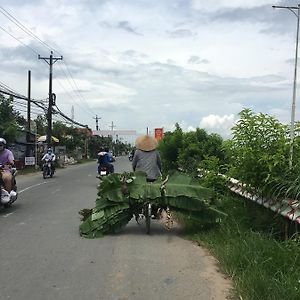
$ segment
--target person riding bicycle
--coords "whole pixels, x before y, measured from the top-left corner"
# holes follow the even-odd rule
[[[156,149],[158,144],[156,140],[152,137],[147,135],[142,135],[136,139],[136,148],[133,159],[132,163],[132,167],[134,171],[141,171],[145,172],[147,176],[146,179],[147,182],[153,182],[162,175],[161,172],[162,168],[160,154]],[[152,211],[153,212],[152,218],[158,218],[158,207],[152,204]]]
[[[1,137],[0,140],[0,155],[1,175],[4,187],[5,190],[10,194],[15,194],[15,193],[12,189],[13,185],[12,178],[12,169],[14,166],[14,157],[12,151],[6,148],[7,143],[5,139]]]
[[[162,168],[160,154],[156,149],[158,144],[156,140],[152,137],[147,135],[142,135],[136,139],[136,148],[132,162],[132,166],[134,171],[144,171],[147,175],[147,182],[154,182],[161,174],[161,170]]]
[[[55,162],[56,157],[51,148],[48,148],[47,152],[46,152],[42,158],[42,161],[49,162],[51,163],[51,169],[53,172],[54,174],[55,169],[54,164],[54,160]]]

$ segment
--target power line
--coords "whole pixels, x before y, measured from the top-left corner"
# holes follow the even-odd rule
[[[42,45],[47,47],[48,49],[53,50],[60,55],[62,55],[56,50],[54,50],[54,48],[50,46],[33,33],[25,26],[11,14],[1,6],[0,7],[0,12],[23,31],[27,34],[35,39],[42,44]],[[90,112],[90,113],[94,115],[94,113],[90,108],[87,102],[84,97],[83,97],[79,91],[79,89],[71,73],[67,64],[63,60],[63,62],[70,77],[75,87],[75,90],[70,82],[68,76],[65,72],[63,69],[63,71],[72,88],[73,89],[74,89],[75,95],[77,91],[77,95],[78,93],[80,99],[85,103]],[[28,46],[16,38],[7,31],[6,30],[2,28],[2,29],[25,46],[28,47],[37,54],[39,54],[34,49]]]
[[[24,32],[36,40],[41,44],[50,50],[54,50],[55,49],[42,40],[30,30],[18,20],[11,14],[1,6],[0,7],[0,13],[1,13]],[[59,52],[58,51],[54,51],[57,52],[59,55]]]
[[[84,125],[80,123],[73,120],[60,111],[56,104],[54,109],[54,107],[52,107],[52,111],[54,114],[56,113],[63,117],[65,119],[72,123],[81,127],[89,127],[86,125]],[[10,92],[3,90],[2,91],[0,86],[0,94],[3,94],[11,96],[15,98],[26,100],[27,100],[27,97],[24,96],[16,93],[14,92]],[[44,105],[38,101],[34,100],[31,99],[31,102],[40,108],[44,111],[46,110],[45,105]],[[6,86],[8,90],[12,91],[12,90],[8,88],[8,86],[4,85]]]
[[[0,13],[2,14],[20,29],[32,38],[38,41],[40,44],[48,49],[52,50],[59,54],[60,54],[60,52],[56,50],[48,44],[42,40],[24,25],[21,22],[5,9],[1,6],[0,7]],[[94,111],[90,108],[88,103],[81,93],[80,94],[79,89],[71,73],[67,64],[63,61],[64,64],[67,71],[67,73],[62,69],[75,95],[78,95],[79,100],[80,100],[86,104],[82,106],[88,113],[94,115]],[[34,49],[31,47],[27,45],[7,31],[7,30],[0,26],[0,30],[1,29],[24,46],[31,50],[32,51],[39,56],[38,52]],[[9,90],[5,90],[5,87],[3,93],[5,93],[9,95],[14,94],[11,96],[18,97],[19,99],[23,99],[25,100],[24,96],[21,95],[13,92],[14,91]],[[73,83],[73,86],[69,78],[70,77]],[[52,109],[49,110],[52,111]]]
[[[66,74],[65,70],[61,69],[64,73],[67,79],[75,94],[78,95],[79,100],[83,101],[86,105],[86,107],[84,106],[83,105],[84,109],[88,109],[90,114],[94,115],[94,111],[90,108],[88,103],[81,93],[79,92],[79,88],[76,83],[68,67],[68,66],[64,60],[63,63],[67,71],[67,73]],[[70,81],[68,77],[72,78],[71,79],[71,81]],[[71,82],[72,80],[72,84]]]
[[[35,53],[38,54],[38,52],[31,47],[25,44],[17,38],[15,37],[5,29],[1,26],[0,25],[0,29],[1,29],[8,34],[13,38],[19,42],[24,46],[28,48]]]
[[[68,82],[70,85],[74,94],[74,96],[67,90],[58,78],[56,78],[56,81],[65,92],[75,101],[76,97],[80,102],[80,97],[79,98],[77,94],[74,89],[74,88],[71,83],[67,75],[63,69],[61,68],[60,68],[64,73]],[[94,113],[92,113],[86,108],[88,107],[80,104],[82,103],[78,102],[76,102],[76,103],[80,108],[84,110],[89,114],[91,115],[92,114],[94,115]],[[74,102],[72,102],[73,103],[74,105]],[[75,95],[75,99],[74,97]]]

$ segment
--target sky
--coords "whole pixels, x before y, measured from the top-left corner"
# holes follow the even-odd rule
[[[95,130],[96,124],[95,116],[99,118],[99,129],[110,130],[113,121],[116,130],[136,130],[138,134],[144,134],[148,128],[151,135],[155,128],[163,127],[164,131],[173,130],[177,121],[185,132],[203,127],[208,133],[218,133],[224,138],[230,138],[230,129],[238,119],[239,112],[244,108],[250,108],[256,113],[260,112],[274,116],[284,123],[290,123],[294,72],[297,17],[287,9],[273,9],[271,5],[298,6],[298,1],[240,0],[73,0],[14,0],[6,1],[0,0],[0,82],[22,95],[27,95],[27,72],[31,69],[31,95],[35,100],[48,98],[49,80],[49,65],[37,56],[49,57],[52,49],[54,57],[64,56],[53,65],[53,91],[56,95],[56,104],[62,112],[76,121]],[[300,103],[296,98],[296,120],[299,120]],[[122,138],[129,141],[135,138],[130,136]]]

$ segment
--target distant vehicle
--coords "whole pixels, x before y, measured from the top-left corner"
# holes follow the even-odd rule
[[[135,150],[134,148],[133,150],[131,150],[128,156],[130,162],[131,161],[132,161],[134,156]]]
[[[46,159],[45,164],[44,162],[42,170],[43,172],[43,178],[46,179],[48,177],[52,178],[54,174],[54,170],[52,166],[52,161],[50,159]]]

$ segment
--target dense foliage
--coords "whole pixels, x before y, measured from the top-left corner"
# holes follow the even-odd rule
[[[295,133],[293,163],[292,168],[289,167],[290,145],[289,128],[281,123],[273,117],[262,113],[256,114],[247,108],[240,112],[240,119],[232,129],[232,139],[224,141],[219,150],[224,152],[219,156],[208,156],[198,162],[202,184],[217,191],[222,199],[222,210],[229,216],[222,221],[222,226],[215,227],[205,230],[190,220],[183,218],[183,222],[189,231],[191,239],[210,249],[221,265],[222,270],[232,279],[236,294],[236,298],[258,300],[263,299],[284,300],[299,299],[300,290],[299,285],[299,235],[296,223],[288,220],[270,210],[248,200],[232,195],[226,187],[225,177],[218,175],[221,173],[237,179],[247,184],[247,188],[262,195],[279,201],[286,197],[299,200],[300,188],[299,124],[296,124]],[[177,154],[176,167],[180,166]],[[164,159],[168,159],[168,155],[163,154]],[[196,143],[192,139],[191,144]]]
[[[290,149],[290,143],[288,127],[273,117],[262,113],[254,114],[250,109],[244,109],[240,114],[240,119],[232,129],[233,138],[225,143],[225,147],[229,163],[229,171],[228,175],[238,179],[260,194],[265,196],[284,197],[295,197],[297,193],[297,186],[293,189],[289,189],[293,182],[299,180],[299,154],[298,137],[295,141],[292,169],[289,167]]]
[[[222,165],[224,162],[224,153],[222,150],[222,138],[216,134],[207,134],[205,130],[197,128],[196,131],[187,132],[183,132],[179,125],[177,123],[174,132],[166,132],[163,139],[160,141],[158,149],[161,155],[162,160],[163,170],[167,172],[172,169],[176,169],[180,168],[192,174],[197,172],[197,169],[201,166],[200,163],[213,157],[217,159]]]
[[[8,144],[9,144],[15,140],[18,134],[18,130],[22,127],[17,123],[17,118],[19,118],[19,114],[13,109],[13,99],[12,97],[6,98],[1,94],[0,95],[0,121],[1,119],[0,126],[0,137],[4,137],[6,140]]]

